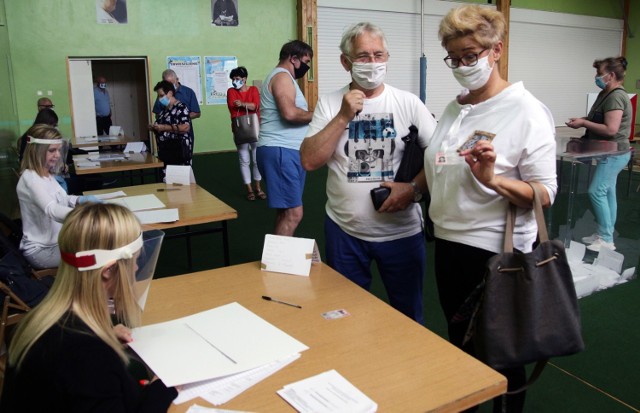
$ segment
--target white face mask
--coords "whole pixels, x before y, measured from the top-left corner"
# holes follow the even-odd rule
[[[367,90],[371,90],[375,89],[384,83],[387,68],[386,63],[363,63],[353,62],[351,70],[352,78],[359,86]]]
[[[478,60],[477,64],[471,67],[465,66],[460,66],[452,70],[454,76],[461,86],[470,90],[476,90],[484,86],[487,82],[492,72],[493,67],[489,65],[488,59],[488,55]]]

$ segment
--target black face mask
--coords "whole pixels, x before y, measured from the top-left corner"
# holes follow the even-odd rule
[[[307,72],[310,68],[310,66],[300,60],[300,66],[297,68],[294,67],[294,75],[295,79],[299,79],[303,77]]]

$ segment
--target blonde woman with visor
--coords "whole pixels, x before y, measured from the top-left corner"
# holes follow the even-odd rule
[[[88,204],[74,209],[67,218],[60,232],[59,243],[62,259],[55,282],[47,297],[19,323],[9,349],[8,366],[0,408],[3,413],[22,412],[155,412],[166,411],[178,392],[173,388],[168,388],[156,378],[143,388],[127,371],[128,358],[124,347],[131,339],[130,330],[122,325],[114,327],[108,304],[111,299],[115,308],[115,318],[131,328],[139,325],[141,312],[134,289],[136,262],[143,243],[140,224],[132,213],[124,207],[110,204]]]

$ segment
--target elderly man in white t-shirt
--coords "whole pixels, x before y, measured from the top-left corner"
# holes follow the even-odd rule
[[[326,258],[329,265],[365,289],[369,289],[372,280],[371,265],[375,260],[392,306],[418,322],[423,323],[422,287],[426,264],[426,257],[421,207],[415,203],[427,189],[423,170],[409,183],[393,182],[404,152],[405,144],[401,138],[409,133],[409,126],[416,125],[419,135],[418,144],[425,148],[437,124],[423,103],[414,95],[385,84],[386,66],[389,56],[386,39],[381,29],[370,23],[358,23],[344,32],[341,44],[341,64],[352,75],[352,82],[341,89],[320,98],[300,152],[303,168],[313,170],[328,164],[326,217],[325,222],[326,244]],[[370,190],[380,186],[390,188],[390,194],[378,210],[374,209],[370,195]]]

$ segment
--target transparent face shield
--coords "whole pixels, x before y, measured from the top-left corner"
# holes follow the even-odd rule
[[[150,230],[143,233],[143,245],[141,249],[136,262],[137,266],[133,288],[139,307],[144,310],[151,282],[154,274],[164,235],[164,232],[160,230]]]
[[[59,149],[59,157],[57,161],[53,164],[49,165],[49,173],[56,175],[60,175],[64,176],[68,175],[68,168],[66,162],[70,147],[70,142],[66,139],[62,139],[61,145]]]
[[[73,253],[66,253],[61,251],[61,257],[64,262],[75,267],[80,271],[87,271],[107,267],[121,259],[128,259],[136,257],[136,265],[135,278],[133,281],[133,291],[137,302],[141,309],[144,309],[149,289],[155,270],[164,235],[164,232],[159,230],[151,230],[144,232],[135,240],[129,244],[113,250],[92,250]]]

